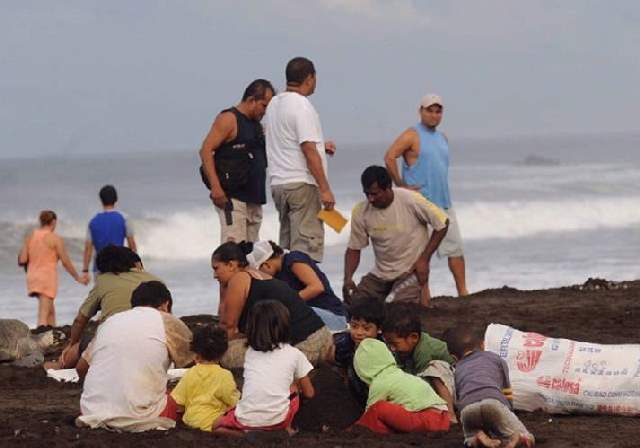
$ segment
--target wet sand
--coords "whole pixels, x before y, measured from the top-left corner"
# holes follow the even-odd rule
[[[364,430],[344,431],[358,416],[358,406],[351,400],[339,374],[326,367],[317,370],[313,379],[317,392],[316,398],[303,404],[295,422],[301,431],[291,439],[283,433],[253,435],[247,439],[223,439],[181,426],[171,431],[154,431],[138,434],[123,434],[100,430],[77,429],[72,423],[79,410],[80,385],[74,384],[61,384],[46,378],[43,370],[0,366],[0,446],[41,447],[84,446],[91,447],[122,446],[174,447],[179,446],[253,446],[368,447],[389,446],[402,447],[419,446],[460,448],[463,440],[460,426],[454,426],[449,433],[433,435],[396,435],[381,437]],[[479,292],[465,299],[434,298],[435,308],[424,312],[423,321],[427,331],[436,337],[453,324],[465,323],[478,327],[494,322],[512,326],[520,330],[537,332],[550,336],[607,344],[640,343],[640,281],[613,283],[591,279],[583,285],[549,290],[519,291],[508,287]],[[638,418],[610,416],[561,416],[523,412],[518,415],[536,438],[540,447],[640,447]],[[190,316],[183,319],[191,326],[212,321],[212,316]]]

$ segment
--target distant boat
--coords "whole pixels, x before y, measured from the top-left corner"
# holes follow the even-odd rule
[[[551,158],[535,155],[528,155],[525,159],[517,163],[517,165],[534,166],[558,166],[561,164],[559,160]]]

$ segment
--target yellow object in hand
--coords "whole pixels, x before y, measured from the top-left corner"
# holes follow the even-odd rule
[[[317,217],[324,222],[338,233],[340,233],[348,221],[340,212],[335,209],[329,210],[323,210],[318,213]]]

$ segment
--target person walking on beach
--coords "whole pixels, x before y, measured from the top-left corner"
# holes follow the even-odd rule
[[[351,221],[351,233],[345,257],[343,296],[347,303],[354,303],[359,300],[372,299],[381,301],[390,300],[389,295],[393,294],[395,301],[419,301],[424,306],[429,306],[430,296],[428,283],[430,259],[447,233],[448,220],[445,213],[418,193],[403,188],[392,188],[392,180],[387,170],[380,166],[370,166],[362,172],[361,181],[367,200],[356,204],[352,212]],[[371,239],[375,260],[375,268],[363,277],[357,287],[352,278],[359,265],[361,250],[369,244]],[[428,227],[433,227],[430,237]]]
[[[258,240],[260,227],[262,222],[262,205],[266,203],[265,183],[267,163],[266,159],[264,133],[260,122],[270,101],[274,94],[274,88],[268,80],[256,79],[246,88],[239,104],[219,113],[203,143],[200,152],[202,163],[200,170],[204,182],[210,190],[210,197],[219,216],[221,233],[220,242],[232,241],[237,242]]]
[[[114,186],[110,185],[105,185],[100,189],[99,196],[103,207],[103,211],[95,215],[89,223],[85,243],[83,261],[83,271],[84,275],[88,280],[89,265],[92,258],[92,254],[94,247],[97,254],[108,245],[123,246],[126,239],[128,247],[136,253],[137,247],[132,228],[125,218],[122,213],[115,209],[118,198],[117,192]],[[97,271],[95,260],[93,270]]]
[[[323,206],[327,210],[334,209],[335,199],[327,178],[326,154],[333,155],[336,149],[334,142],[325,141],[318,114],[308,98],[316,91],[316,69],[309,59],[297,57],[289,61],[286,68],[287,90],[275,96],[267,109],[265,117],[266,145],[269,164],[269,174],[272,196],[279,214],[280,226],[279,245],[286,249],[302,251],[307,254],[316,262],[322,262],[324,246],[324,231],[323,224],[317,216]]]
[[[397,186],[419,191],[423,196],[446,212],[450,220],[448,233],[438,249],[438,256],[448,258],[448,264],[454,278],[459,297],[468,295],[465,274],[465,262],[461,236],[455,212],[452,206],[448,185],[449,151],[448,139],[445,134],[437,130],[443,115],[443,102],[441,96],[429,94],[422,98],[419,109],[420,121],[417,125],[406,130],[396,139],[385,154],[385,164],[394,182]],[[403,157],[402,176],[400,176],[396,160]]]
[[[25,266],[27,274],[27,288],[29,296],[39,298],[37,326],[56,326],[56,316],[54,302],[57,294],[58,284],[57,263],[59,259],[67,271],[77,282],[85,285],[88,283],[88,279],[78,274],[66,251],[63,239],[55,233],[57,221],[57,214],[49,209],[41,212],[39,217],[40,227],[32,232],[25,240],[18,257],[19,266]]]

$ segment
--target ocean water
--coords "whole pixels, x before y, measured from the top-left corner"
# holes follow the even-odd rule
[[[536,289],[580,283],[593,276],[622,281],[640,278],[640,135],[606,135],[598,136],[535,137],[486,140],[452,140],[450,185],[465,244],[468,286],[471,292],[507,285],[521,289]],[[144,152],[131,155],[116,153],[84,158],[0,159],[0,317],[18,318],[33,325],[36,317],[36,300],[26,296],[24,272],[16,265],[16,257],[25,234],[34,226],[40,210],[49,208],[59,213],[58,231],[63,237],[78,269],[88,220],[100,209],[97,193],[102,184],[113,183],[120,195],[119,207],[133,223],[142,258],[147,270],[163,278],[174,295],[176,314],[216,313],[219,289],[212,276],[208,258],[220,239],[217,218],[196,170],[199,165],[196,148],[177,152]],[[330,180],[337,198],[337,208],[348,216],[353,205],[364,198],[359,182],[360,172],[369,164],[380,164],[387,143],[338,147],[338,154],[329,161]],[[343,258],[349,233],[349,226],[340,235],[327,228],[325,261],[321,264],[336,290],[341,292]],[[70,323],[90,288],[75,284],[60,266],[60,288],[56,303],[59,323]],[[455,288],[445,260],[434,258],[431,268],[432,295],[454,295]],[[276,213],[271,202],[265,208],[261,237],[277,240],[278,228]],[[372,252],[366,249],[356,278],[368,271],[373,263]]]

